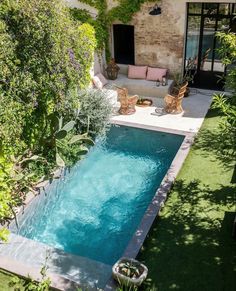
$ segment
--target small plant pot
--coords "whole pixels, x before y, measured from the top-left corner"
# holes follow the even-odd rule
[[[131,258],[126,258],[124,257],[120,259],[113,265],[112,271],[113,277],[120,285],[131,286],[140,286],[146,278],[148,273],[148,271],[147,267],[143,264],[136,260]],[[126,273],[125,269],[128,271],[129,268],[125,268],[124,266],[126,264],[132,268],[134,268],[138,270],[137,274],[130,276]]]
[[[139,98],[136,104],[136,106],[145,107],[151,106],[153,102],[152,101],[151,99],[143,98],[140,99]]]

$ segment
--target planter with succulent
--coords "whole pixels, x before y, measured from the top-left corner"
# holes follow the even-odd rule
[[[146,278],[148,273],[148,271],[147,267],[138,261],[134,259],[130,258],[126,258],[124,257],[120,259],[119,259],[112,269],[113,278],[118,281],[118,283],[123,285],[130,286],[140,286]]]
[[[196,75],[197,70],[196,69],[196,65],[194,60],[190,59],[189,59],[187,63],[185,68],[185,72],[183,76],[180,74],[175,74],[174,77],[173,88],[178,89],[182,86],[187,82],[190,84],[191,82],[193,85],[195,75]],[[188,86],[184,95],[184,97],[188,97],[190,92],[190,90]]]

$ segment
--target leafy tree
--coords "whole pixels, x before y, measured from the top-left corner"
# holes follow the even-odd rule
[[[219,32],[217,36],[220,43],[220,47],[218,51],[221,57],[223,65],[226,65],[227,73],[225,79],[225,85],[227,94],[214,94],[214,100],[213,107],[219,109],[225,116],[224,122],[221,123],[222,131],[225,136],[225,134],[229,137],[229,141],[226,145],[223,139],[223,145],[226,150],[231,150],[234,156],[236,152],[236,34],[231,32],[227,33]]]

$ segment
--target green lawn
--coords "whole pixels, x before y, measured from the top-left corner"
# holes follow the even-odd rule
[[[146,264],[149,269],[149,277],[142,289],[164,291],[170,290],[193,291],[230,291],[236,290],[236,267],[235,263],[236,249],[236,240],[232,238],[232,224],[235,213],[235,196],[236,192],[234,167],[232,155],[224,152],[218,129],[220,118],[215,111],[210,111],[205,120],[195,144],[189,154],[170,194],[161,216],[157,218],[138,258]]]
[[[13,291],[14,289],[13,287],[9,287],[9,282],[11,282],[11,279],[12,281],[14,275],[12,275],[2,270],[0,270],[0,290],[3,291]],[[23,288],[22,289],[23,291]]]

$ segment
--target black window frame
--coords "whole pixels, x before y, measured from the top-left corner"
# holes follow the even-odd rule
[[[210,15],[208,13],[204,13],[204,7],[208,4],[215,4],[217,5],[216,9],[217,13],[212,15],[216,20],[215,27],[215,31],[217,31],[218,20],[222,18],[226,18],[230,19],[230,26],[231,28],[233,22],[233,18],[236,17],[234,13],[236,9],[236,4],[232,3],[225,2],[221,3],[207,2],[188,2],[187,5],[187,17],[186,30],[185,34],[187,38],[189,24],[188,22],[189,16],[197,16],[201,17],[201,23],[200,38],[198,52],[198,60],[197,69],[198,71],[200,67],[202,48],[203,31],[204,25],[203,26],[204,18]],[[190,12],[190,5],[193,4],[197,4],[201,5],[201,13],[194,13]],[[222,14],[220,12],[219,7],[220,9],[220,4],[228,4],[230,7],[228,15]],[[184,61],[184,72],[186,69],[186,61],[187,47],[187,43],[185,44]],[[213,71],[214,64],[215,58],[215,53],[213,49],[213,53],[211,69]],[[214,48],[216,44],[216,40],[214,40]]]

